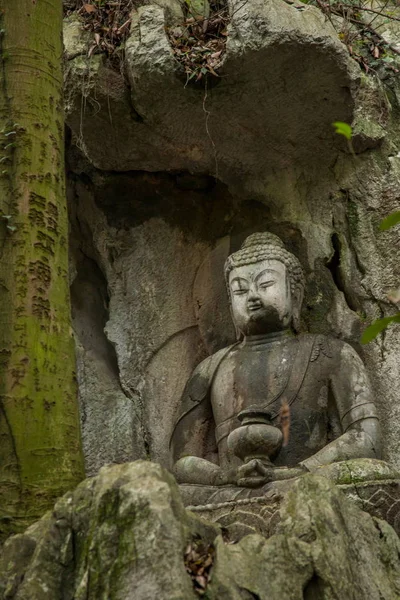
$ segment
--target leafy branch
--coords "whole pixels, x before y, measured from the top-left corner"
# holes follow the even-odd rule
[[[353,134],[352,127],[348,124],[344,122],[337,121],[333,123],[332,124],[332,125],[335,129],[335,133],[344,136],[347,141],[349,150],[353,156],[355,156],[355,152],[352,143],[352,136]]]

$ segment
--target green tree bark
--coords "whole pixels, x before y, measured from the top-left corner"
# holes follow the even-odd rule
[[[62,0],[0,0],[0,539],[10,532],[17,531],[42,515],[52,504],[55,498],[78,483],[84,474],[80,439],[73,341],[71,333],[68,275],[68,225],[65,193],[62,55]]]

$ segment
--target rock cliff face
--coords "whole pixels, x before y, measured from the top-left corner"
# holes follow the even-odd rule
[[[400,597],[400,542],[390,525],[361,511],[326,479],[308,475],[297,481],[285,501],[277,533],[268,539],[256,534],[247,536],[237,544],[230,543],[215,526],[198,520],[183,507],[176,484],[171,476],[159,466],[143,461],[103,468],[97,477],[89,479],[59,500],[54,509],[24,533],[10,538],[0,553],[0,598],[6,600],[176,600],[194,600],[200,596],[209,600],[344,600],[394,600]]]
[[[84,444],[88,474],[94,474],[105,463],[148,457],[169,465],[168,441],[175,412],[184,385],[194,366],[206,355],[234,340],[222,275],[224,259],[250,232],[267,229],[280,235],[300,259],[308,277],[302,321],[303,330],[333,334],[354,344],[368,364],[385,433],[385,458],[399,467],[398,438],[399,424],[400,328],[392,327],[375,342],[362,349],[358,343],[364,323],[395,312],[387,297],[389,289],[399,286],[398,229],[379,234],[379,220],[400,206],[400,88],[395,78],[380,82],[373,74],[366,76],[348,54],[329,21],[316,8],[280,0],[250,1],[230,6],[232,17],[228,30],[226,54],[217,79],[205,86],[187,83],[173,55],[165,30],[166,19],[178,19],[179,6],[164,3],[140,6],[133,16],[132,32],[126,43],[125,62],[117,71],[100,55],[87,56],[87,35],[76,21],[66,21],[66,109],[71,136],[68,154],[71,219],[71,273]],[[352,123],[354,155],[349,152],[345,139],[333,134],[332,121]]]

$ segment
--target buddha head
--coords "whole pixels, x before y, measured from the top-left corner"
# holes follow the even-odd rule
[[[277,236],[268,232],[251,234],[244,242],[240,250],[230,255],[225,264],[225,275],[234,323],[237,329],[245,336],[272,333],[293,327],[296,332],[299,328],[300,314],[304,291],[304,277],[302,268],[297,258],[286,249],[281,239]]]

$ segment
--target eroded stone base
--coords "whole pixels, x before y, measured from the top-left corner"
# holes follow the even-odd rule
[[[256,498],[236,502],[236,518],[243,506],[261,506],[261,512],[254,517],[253,526],[257,530],[257,518],[262,520],[259,534],[248,535],[234,545],[221,536],[219,527],[198,518],[184,508],[176,481],[159,466],[145,460],[103,468],[97,477],[87,480],[58,501],[53,510],[23,533],[10,538],[0,551],[0,600],[156,600],[194,600],[199,597],[194,586],[201,564],[196,566],[196,573],[185,558],[189,549],[201,543],[212,561],[201,591],[205,600],[316,600],[394,600],[400,597],[400,540],[390,525],[364,512],[327,478],[306,475],[291,483],[279,512],[280,520],[273,535],[264,528],[268,509]]]
[[[180,485],[181,493],[187,508],[199,516],[215,523],[226,529],[230,538],[235,541],[250,533],[259,533],[267,537],[273,535],[279,522],[281,505],[297,480],[292,480],[269,483],[261,489],[256,490],[231,486],[220,487],[185,485]],[[385,462],[371,459],[359,459],[334,464],[319,469],[318,474],[335,483],[351,501],[356,503],[360,508],[373,516],[387,521],[400,536],[400,474]]]

